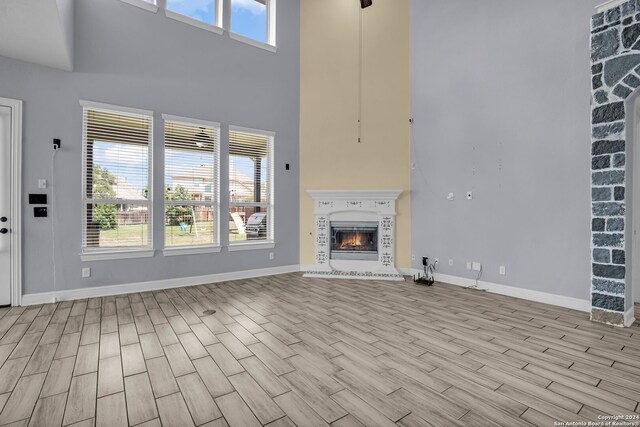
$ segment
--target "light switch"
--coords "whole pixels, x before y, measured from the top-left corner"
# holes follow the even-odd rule
[[[45,179],[38,179],[38,188],[41,189],[46,189],[47,187],[47,180]]]

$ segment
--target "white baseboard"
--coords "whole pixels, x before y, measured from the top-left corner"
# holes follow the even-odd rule
[[[630,327],[635,321],[636,320],[634,316],[634,305],[632,304],[631,308],[628,309],[624,314],[624,327]]]
[[[99,297],[158,290],[172,288],[194,286],[204,284],[282,274],[307,270],[307,266],[292,265],[279,267],[179,278],[117,285],[93,287],[23,295],[22,306],[51,303],[54,298],[59,301]],[[590,300],[584,300],[487,282],[478,281],[479,288],[495,293],[573,309],[587,312],[591,310]],[[439,282],[466,287],[474,285],[476,280],[436,273],[435,280]],[[635,321],[633,307],[624,314],[625,326],[629,326]],[[418,274],[419,270],[409,269],[399,269],[403,275],[411,275]]]
[[[563,296],[537,291],[483,281],[478,281],[478,288],[493,293],[520,298],[532,301],[559,306],[585,312],[591,312],[591,301]],[[476,285],[475,279],[472,279],[438,273],[434,273],[434,279],[438,282],[445,283],[465,287]],[[411,274],[423,273],[420,270],[413,270]]]
[[[23,295],[22,300],[22,306],[48,303],[52,302],[54,298],[59,301],[99,297],[158,290],[170,288],[193,286],[219,282],[244,279],[288,273],[301,271],[299,265],[284,266],[243,271],[197,276],[117,285],[94,287]]]

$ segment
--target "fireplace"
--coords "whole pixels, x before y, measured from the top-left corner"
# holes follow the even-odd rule
[[[315,250],[315,264],[302,266],[306,277],[341,278],[348,279],[353,278],[375,280],[405,280],[395,266],[395,233],[396,201],[402,190],[307,190],[313,200],[315,231],[313,235]]]
[[[378,223],[370,221],[353,221],[351,222],[331,222],[331,242],[330,259],[343,260],[361,260],[378,261]]]

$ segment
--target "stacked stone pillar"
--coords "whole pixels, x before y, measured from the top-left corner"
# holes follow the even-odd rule
[[[633,285],[628,281],[632,261],[627,256],[631,248],[631,241],[624,232],[631,226],[627,203],[631,183],[627,178],[627,152],[633,142],[631,134],[627,137],[626,120],[631,113],[631,107],[627,101],[635,96],[636,90],[640,85],[640,0],[632,0],[593,16],[591,23],[592,123],[591,158],[592,220],[591,227],[592,245],[591,318],[596,321],[622,326],[630,319],[633,307],[629,292],[624,291]]]

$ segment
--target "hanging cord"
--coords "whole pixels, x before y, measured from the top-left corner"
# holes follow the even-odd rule
[[[55,245],[56,241],[55,224],[56,207],[56,201],[55,192],[56,188],[55,179],[55,159],[57,151],[58,150],[54,149],[51,159],[51,183],[50,181],[52,210],[51,217],[52,223],[51,227],[52,245],[52,253],[53,275],[53,292],[55,296],[57,289],[56,259],[56,249]],[[56,302],[57,299],[54,295],[53,302]]]
[[[362,17],[363,10],[359,8],[359,47],[358,70],[358,143],[362,143],[362,103],[363,81],[362,83],[363,75],[363,15]]]

